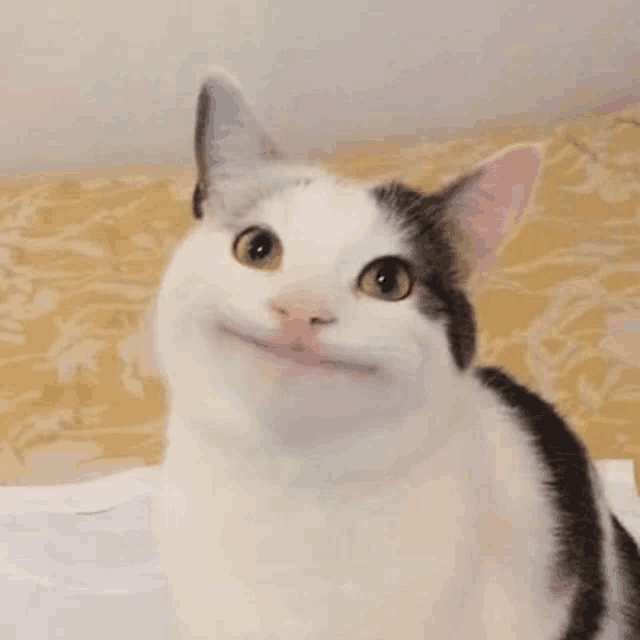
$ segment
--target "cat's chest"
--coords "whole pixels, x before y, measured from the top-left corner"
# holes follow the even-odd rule
[[[436,599],[451,602],[449,587],[454,591],[469,581],[471,566],[463,562],[464,546],[460,544],[473,519],[467,496],[462,496],[454,479],[442,480],[430,487],[398,486],[365,499],[336,494],[322,499],[311,491],[292,491],[261,483],[249,470],[229,469],[227,460],[218,458],[206,469],[177,467],[167,472],[166,483],[175,493],[169,500],[156,502],[156,523],[172,510],[177,517],[169,519],[172,525],[156,532],[165,570],[178,581],[185,580],[184,590],[191,584],[204,584],[223,612],[218,614],[229,628],[250,638],[252,616],[259,616],[261,629],[272,625],[277,628],[286,621],[296,633],[305,633],[302,621],[313,621],[314,628],[326,619],[334,632],[373,617],[379,626],[384,606],[392,606],[393,615],[389,622],[401,615],[408,629],[421,629],[424,610],[428,610]],[[388,593],[407,593],[401,602],[388,603]]]
[[[347,483],[313,485],[306,481],[316,477],[306,469],[314,462],[277,460],[269,470],[258,450],[253,460],[224,449],[204,451],[197,440],[184,437],[179,445],[170,450],[164,465],[164,492],[171,494],[163,508],[181,512],[176,526],[192,535],[207,530],[208,548],[216,547],[237,574],[262,572],[271,575],[272,568],[285,566],[306,567],[310,575],[331,574],[333,582],[366,573],[367,569],[393,564],[395,573],[409,572],[427,576],[435,572],[455,550],[455,538],[476,518],[460,469],[452,469],[436,457],[431,460],[429,470],[422,469],[405,478],[387,482],[367,481],[366,475]],[[430,547],[434,552],[425,554]]]
[[[460,606],[467,590],[475,588],[478,576],[497,563],[510,565],[512,555],[521,554],[524,570],[530,563],[531,540],[510,507],[502,518],[487,517],[489,495],[483,494],[488,482],[487,455],[480,441],[452,433],[429,455],[399,467],[407,472],[404,478],[387,474],[381,483],[378,475],[363,471],[345,475],[349,482],[334,483],[332,492],[313,485],[313,468],[319,461],[281,458],[272,458],[259,448],[243,453],[221,440],[217,448],[197,436],[191,428],[173,428],[163,471],[164,481],[154,506],[154,530],[161,560],[174,588],[197,611],[215,609],[213,617],[238,636],[263,640],[267,629],[273,629],[277,637],[288,640],[311,636],[305,624],[323,630],[323,637],[335,637],[366,622],[362,638],[397,637],[399,619],[403,621],[403,638],[424,640],[425,611],[438,611],[438,623],[446,628],[461,621]]]

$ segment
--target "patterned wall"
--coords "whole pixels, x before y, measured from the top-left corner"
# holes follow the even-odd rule
[[[165,403],[164,386],[145,357],[144,321],[170,252],[192,224],[190,205],[194,173],[165,165],[0,178],[0,483],[35,484],[66,481],[140,464],[154,464],[162,458]],[[499,262],[476,292],[482,363],[500,363],[522,381],[552,399],[584,438],[596,458],[640,458],[640,111],[636,108],[605,115],[578,118],[546,127],[512,126],[409,150],[389,144],[364,144],[358,150],[335,154],[329,168],[349,177],[368,179],[381,175],[397,175],[424,189],[434,189],[505,145],[526,140],[542,141],[547,148],[537,196],[526,219],[503,244]]]

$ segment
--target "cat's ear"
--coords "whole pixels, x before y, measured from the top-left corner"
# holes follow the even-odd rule
[[[261,126],[244,99],[238,82],[228,73],[220,69],[216,69],[203,84],[198,99],[195,132],[195,153],[197,168],[197,187],[194,196],[194,211],[198,217],[196,209],[218,177],[231,177],[240,175],[259,165],[286,158],[283,153]]]
[[[448,189],[451,196],[447,217],[453,237],[453,242],[458,254],[458,267],[462,285],[469,288],[479,282],[489,266],[496,262],[496,251],[505,237],[522,218],[529,202],[540,170],[542,153],[539,147],[533,144],[511,146],[478,165]]]

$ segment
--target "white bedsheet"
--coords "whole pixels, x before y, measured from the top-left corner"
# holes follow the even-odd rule
[[[157,557],[153,551],[150,527],[150,510],[156,470],[146,468],[120,473],[100,480],[81,484],[44,487],[0,487],[0,558],[3,569],[0,579],[0,639],[5,640],[46,640],[60,638],[69,640],[163,640],[170,629],[171,610],[166,581],[159,571]],[[632,460],[598,461],[608,496],[615,510],[635,538],[640,542],[640,500],[635,490]]]

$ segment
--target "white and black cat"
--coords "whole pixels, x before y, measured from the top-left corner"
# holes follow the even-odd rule
[[[154,504],[154,532],[180,621],[180,638],[263,640],[498,640],[628,640],[640,638],[640,560],[637,547],[606,504],[601,485],[584,446],[552,406],[496,368],[474,368],[475,326],[469,284],[482,276],[502,238],[523,214],[539,171],[540,155],[535,146],[516,146],[491,159],[438,193],[424,194],[397,182],[361,187],[317,169],[290,165],[258,124],[231,78],[221,73],[204,84],[199,99],[195,140],[198,174],[192,209],[200,222],[175,251],[157,296],[156,349],[171,396],[162,492]]]

